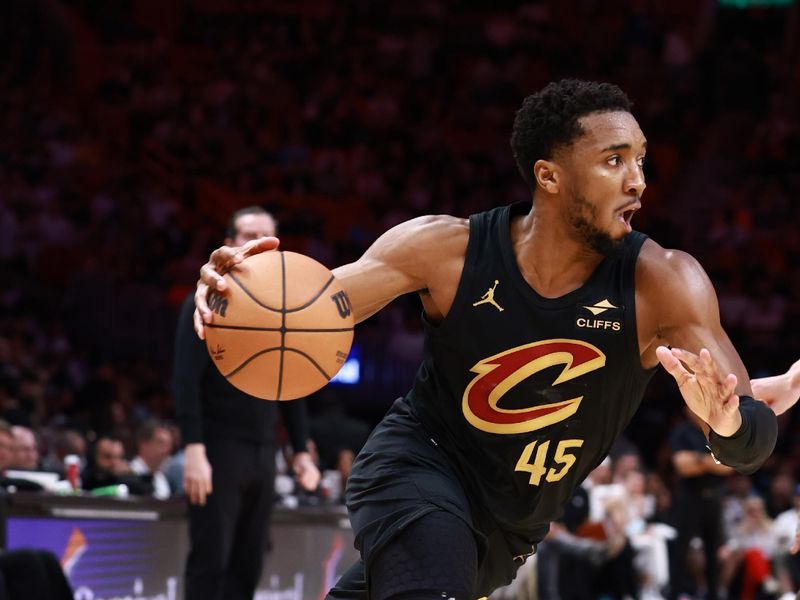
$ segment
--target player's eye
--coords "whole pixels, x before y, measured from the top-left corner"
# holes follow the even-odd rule
[[[637,158],[637,163],[639,167],[644,167],[644,166],[646,162],[646,155],[645,157],[644,155]]]
[[[622,160],[621,156],[617,155],[613,155],[607,159],[607,163],[612,166],[618,166],[622,164]]]

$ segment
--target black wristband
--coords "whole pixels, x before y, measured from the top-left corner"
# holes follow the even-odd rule
[[[742,423],[739,429],[732,436],[722,437],[710,429],[708,438],[711,451],[719,461],[743,473],[748,474],[755,472],[766,460],[771,454],[774,449],[777,438],[777,421],[775,413],[764,403],[756,400],[749,396],[741,395],[739,402],[739,410],[742,417]]]

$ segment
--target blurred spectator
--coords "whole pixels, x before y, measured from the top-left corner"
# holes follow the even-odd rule
[[[767,514],[763,499],[757,496],[751,496],[745,500],[744,507],[745,511],[742,521],[719,552],[721,567],[721,582],[728,595],[743,600],[752,600],[763,591],[762,589],[771,572],[770,559],[777,551],[777,541],[772,526],[772,521]]]
[[[84,466],[86,459],[86,441],[79,431],[71,429],[64,429],[56,432],[52,442],[52,450],[42,459],[42,468],[45,470],[59,473],[63,478],[64,474],[64,458],[68,455],[75,455],[79,457],[80,464]]]
[[[708,270],[719,294],[722,321],[752,374],[779,373],[800,354],[800,55],[790,26],[797,26],[797,8],[730,9],[713,2],[512,2],[490,7],[444,3],[324,3],[328,19],[318,19],[313,10],[276,8],[276,2],[169,4],[169,16],[148,17],[149,3],[132,0],[114,8],[101,2],[1,2],[0,31],[7,51],[0,54],[0,415],[15,424],[113,434],[128,444],[139,422],[174,416],[167,392],[173,322],[199,266],[215,242],[215,227],[240,206],[260,204],[275,212],[283,227],[283,247],[319,257],[330,266],[358,257],[385,225],[423,213],[468,213],[528,196],[515,172],[503,124],[511,109],[531,90],[564,75],[616,81],[632,93],[637,116],[649,138],[648,189],[635,225],[664,244],[692,252]],[[371,425],[385,412],[405,369],[416,369],[420,346],[416,304],[385,312],[359,326],[362,382],[341,399],[345,415],[359,414]],[[800,411],[787,411],[773,461],[752,478],[735,476],[730,482],[724,517],[732,533],[743,519],[751,495],[765,497],[773,517],[787,502],[788,474],[799,468]],[[683,409],[652,385],[643,407],[655,420],[642,429],[639,469],[655,469],[651,476],[672,483],[667,423]],[[673,502],[682,533],[681,548],[707,519],[686,515],[710,471],[694,478],[675,473],[674,498],[666,485],[655,486],[661,513]],[[329,444],[322,419],[318,438],[323,463],[335,463],[345,478],[352,445]],[[596,520],[606,518],[593,485],[613,484],[604,466],[586,484]],[[710,460],[697,437],[698,469]],[[47,468],[58,467],[56,448],[45,457]],[[181,469],[181,452],[164,469]],[[665,456],[646,453],[643,438]]]
[[[790,469],[783,469],[774,474],[770,481],[765,500],[767,512],[772,519],[776,517],[793,506],[794,493],[796,486],[796,481]]]
[[[148,475],[141,476],[133,473],[126,458],[123,445],[120,440],[107,436],[101,436],[96,441],[87,458],[87,463],[81,475],[82,488],[89,491],[112,486],[125,485],[131,494],[142,495],[149,495],[153,494],[152,476]]]
[[[344,489],[354,457],[360,450],[370,433],[371,427],[364,421],[346,414],[344,410],[342,398],[331,389],[324,389],[308,399],[309,411],[309,432],[317,451],[321,470],[339,472],[340,488]]]
[[[11,467],[15,469],[37,470],[39,467],[39,455],[38,442],[34,431],[27,427],[16,425],[12,427],[12,433],[14,440],[13,454]]]
[[[165,475],[161,470],[172,448],[172,434],[166,425],[154,420],[148,420],[141,424],[136,433],[137,454],[131,462],[130,467],[133,472],[140,475],[152,475],[154,498],[165,499],[170,496],[170,485]]]
[[[15,442],[11,427],[6,421],[0,420],[0,476],[5,474],[6,469],[10,468],[14,459],[14,454]]]
[[[670,438],[673,465],[677,480],[676,488],[673,497],[673,524],[678,533],[670,554],[671,568],[671,597],[677,597],[681,594],[701,595],[710,600],[718,599],[719,571],[717,564],[717,554],[719,547],[725,542],[722,519],[722,484],[725,476],[733,471],[725,465],[718,464],[708,449],[706,437],[701,429],[699,420],[689,409],[685,408],[686,419],[673,428]],[[691,576],[688,561],[690,543],[695,538],[701,540],[705,559],[702,580],[698,581]]]
[[[677,537],[677,531],[668,524],[651,522],[656,513],[656,498],[647,491],[647,479],[644,473],[633,468],[625,474],[621,482],[625,491],[624,497],[619,500],[626,512],[625,531],[635,552],[634,565],[639,576],[641,588],[639,600],[663,600],[670,578],[667,542]]]
[[[775,542],[775,548],[773,556],[774,574],[778,581],[779,592],[784,595],[800,590],[800,555],[798,545],[798,537],[800,530],[800,484],[794,488],[794,500],[793,507],[783,512],[776,517],[772,525],[772,535]]]

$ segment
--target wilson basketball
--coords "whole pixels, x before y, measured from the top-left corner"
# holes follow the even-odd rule
[[[224,293],[211,292],[207,300],[214,314],[212,323],[206,325],[206,342],[209,353],[216,367],[229,382],[244,392],[259,398],[273,400],[290,400],[305,396],[321,388],[336,374],[347,358],[352,343],[354,322],[348,296],[330,271],[315,260],[294,252],[270,251],[247,258],[225,275],[228,287]]]

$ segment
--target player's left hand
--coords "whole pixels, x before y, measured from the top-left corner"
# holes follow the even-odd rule
[[[307,491],[312,491],[316,490],[319,484],[321,475],[318,468],[309,452],[300,452],[295,454],[292,460],[292,467],[298,483]]]
[[[659,346],[656,350],[657,357],[664,368],[673,376],[688,407],[720,436],[729,437],[737,432],[742,422],[739,410],[739,397],[734,391],[738,381],[736,375],[732,373],[722,376],[716,363],[707,349],[702,349],[698,355],[682,349]]]
[[[227,285],[224,274],[247,257],[266,251],[274,250],[280,245],[277,237],[262,237],[249,241],[241,246],[223,246],[212,252],[207,263],[201,267],[200,276],[197,282],[194,298],[196,308],[193,314],[194,327],[199,339],[205,339],[205,325],[212,322],[213,314],[207,303],[207,296],[211,289],[221,294],[225,292]]]

